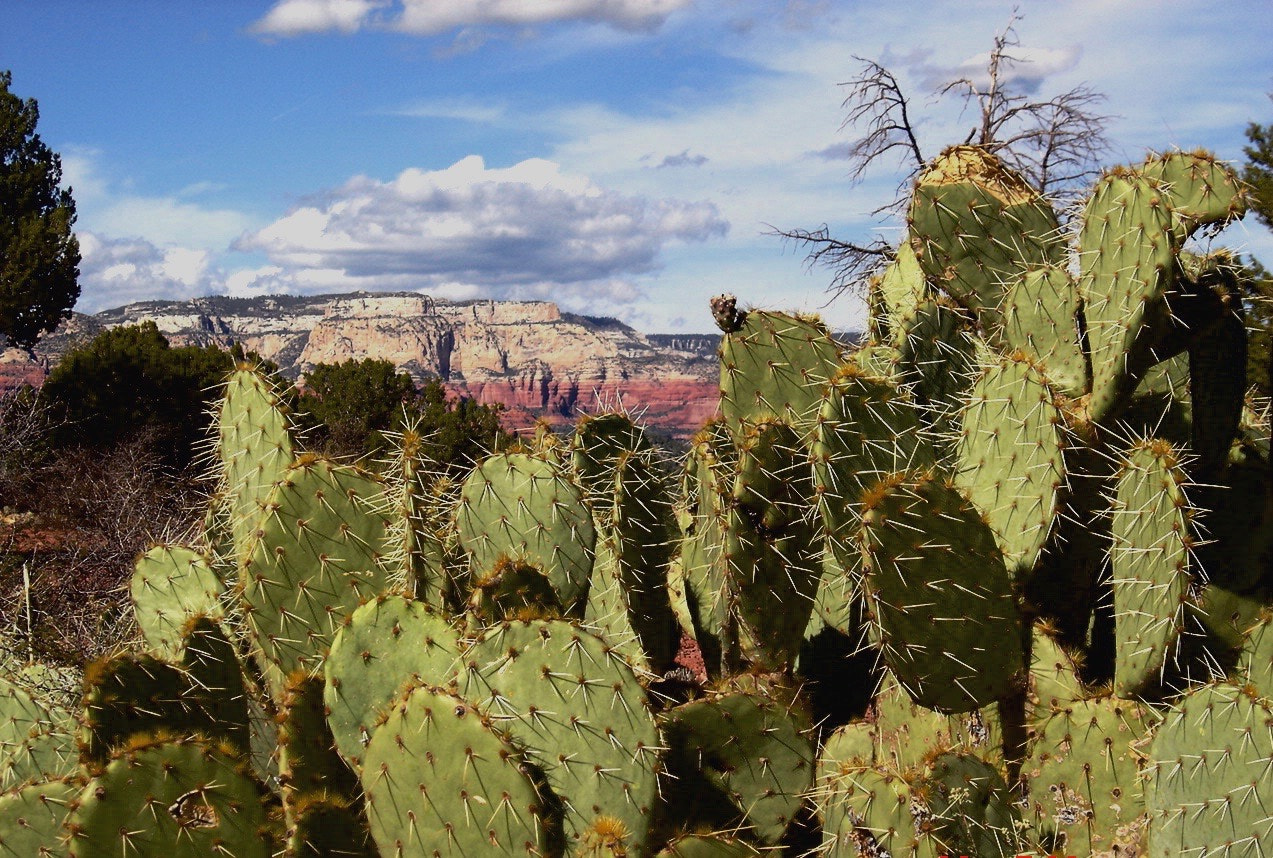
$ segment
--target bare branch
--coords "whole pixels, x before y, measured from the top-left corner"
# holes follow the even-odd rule
[[[805,260],[808,267],[822,266],[831,269],[834,278],[828,289],[833,299],[847,292],[865,295],[863,284],[890,262],[894,254],[892,246],[881,237],[875,236],[867,244],[856,244],[831,237],[828,225],[824,224],[816,230],[782,230],[767,224],[769,229],[766,234],[782,238],[785,243],[791,243],[807,249]]]
[[[1106,97],[1083,85],[1048,99],[1036,100],[1030,91],[1022,91],[1013,68],[1028,61],[1013,51],[1021,46],[1015,27],[1022,17],[1015,7],[1005,28],[994,36],[985,74],[961,77],[938,88],[937,98],[952,97],[977,110],[977,120],[962,142],[986,147],[1043,194],[1053,197],[1064,211],[1100,172],[1101,161],[1111,148],[1103,132],[1110,118],[1098,111]],[[843,106],[847,111],[842,127],[863,132],[847,149],[851,180],[859,181],[869,167],[891,152],[901,152],[906,169],[894,201],[874,213],[899,212],[908,204],[907,187],[926,164],[906,96],[896,76],[880,62],[854,57],[863,66],[860,74],[842,85],[849,88]],[[865,294],[865,280],[890,258],[890,246],[877,236],[863,245],[832,238],[825,226],[814,230],[773,230],[769,233],[807,249],[807,264],[830,267],[834,275],[828,290],[835,298],[846,292]]]
[[[918,172],[925,162],[909,114],[908,102],[895,76],[878,62],[854,56],[855,60],[863,64],[863,71],[855,78],[840,85],[849,87],[849,93],[842,105],[848,112],[840,128],[862,127],[866,132],[851,144],[848,151],[851,179],[855,181],[861,178],[866,169],[883,155],[895,149],[905,150],[912,164],[908,177]]]

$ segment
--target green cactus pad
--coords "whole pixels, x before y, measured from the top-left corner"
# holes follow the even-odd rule
[[[87,784],[68,820],[71,858],[207,858],[212,855],[239,858],[269,858],[272,850],[264,833],[267,819],[260,789],[227,751],[195,738],[175,739],[157,738],[136,742],[114,756],[101,773]]]
[[[811,514],[813,491],[807,456],[794,429],[780,422],[763,421],[748,428],[740,451],[731,502],[726,516],[724,556],[728,571],[730,595],[742,635],[750,639],[750,658],[770,671],[789,668],[799,651],[812,612],[816,589],[822,573],[820,534]]]
[[[1241,672],[1257,694],[1267,701],[1273,701],[1273,614],[1266,614],[1262,620],[1247,632],[1242,651]]]
[[[685,704],[669,711],[666,729],[669,750],[668,766],[670,775],[677,779],[670,802],[684,801],[687,807],[717,799],[743,815],[740,823],[764,844],[778,843],[794,819],[814,776],[814,752],[808,737],[808,719],[796,709],[785,707],[777,700],[757,691],[728,693]]]
[[[425,604],[395,596],[381,596],[355,610],[336,635],[324,665],[326,679],[324,697],[328,721],[338,752],[357,771],[380,714],[391,702],[404,683],[444,685],[454,674],[459,652],[458,630]]]
[[[1148,368],[1159,359],[1154,351],[1168,318],[1166,294],[1172,284],[1175,265],[1175,246],[1170,234],[1172,215],[1156,183],[1142,176],[1124,171],[1110,173],[1099,182],[1088,201],[1079,238],[1080,254],[1079,290],[1083,300],[1093,377],[1090,415],[1094,422],[1102,423],[1122,409]]]
[[[932,827],[935,837],[952,852],[999,858],[1016,858],[1020,851],[1020,819],[1014,800],[1002,774],[993,766],[976,756],[949,752],[936,757],[926,766],[924,795],[931,818],[925,823]]]
[[[483,623],[492,623],[530,613],[541,616],[561,616],[562,610],[557,592],[543,572],[536,566],[508,558],[500,558],[492,569],[473,579],[468,608],[471,614]]]
[[[853,550],[835,550],[829,545],[823,548],[821,556],[821,573],[816,589],[813,614],[805,632],[806,642],[824,627],[828,627],[846,636],[855,645],[864,641],[865,628],[862,602],[859,583],[861,578],[860,555]]]
[[[883,762],[877,759],[877,734],[873,723],[866,721],[854,721],[836,728],[823,742],[817,765],[817,778],[819,783],[847,768],[870,767]]]
[[[287,832],[285,847],[281,858],[381,858],[371,839],[361,805],[346,799],[329,797],[324,795],[310,795],[300,800],[295,807],[292,820]]]
[[[757,847],[742,840],[722,835],[684,835],[675,839],[657,854],[656,858],[760,858],[764,854]]]
[[[694,627],[694,635],[700,646],[708,672],[713,675],[720,671],[722,654],[730,647],[727,628],[730,611],[726,564],[723,551],[725,518],[736,462],[736,453],[723,422],[711,422],[694,437],[687,460],[683,483],[683,493],[687,507],[683,525],[681,546],[682,573],[686,589],[686,600]]]
[[[0,854],[9,858],[64,858],[68,855],[67,834],[63,827],[73,804],[84,789],[83,779],[70,777],[30,784],[0,795]]]
[[[875,743],[874,764],[898,771],[919,769],[936,753],[951,751],[974,755],[996,765],[1004,761],[1004,733],[997,707],[992,704],[979,709],[947,715],[916,704],[904,688],[890,675],[886,674],[882,687],[876,698],[873,719],[868,731]]]
[[[205,714],[216,727],[203,730],[206,734],[229,743],[246,754],[250,752],[250,693],[245,683],[243,669],[235,644],[216,620],[207,616],[194,616],[186,623],[182,638],[182,664],[191,687],[189,694],[190,704]]]
[[[29,781],[72,774],[78,765],[72,715],[60,708],[45,705],[23,689],[4,678],[0,678],[0,788],[7,789]]]
[[[628,603],[619,574],[617,540],[611,535],[603,534],[598,539],[594,564],[583,621],[584,625],[604,638],[640,672],[653,672],[631,619]]]
[[[1060,644],[1052,630],[1036,622],[1033,632],[1029,678],[1029,692],[1033,713],[1033,719],[1040,722],[1052,716],[1055,707],[1080,699],[1085,695],[1078,673],[1078,664],[1073,656]]]
[[[575,841],[601,816],[619,821],[631,835],[630,847],[637,850],[644,843],[657,793],[658,733],[643,690],[631,666],[605,641],[568,621],[509,622],[489,629],[463,654],[467,666],[459,680],[459,694],[477,704],[497,724],[511,733],[543,771],[554,792],[564,801],[566,834]]]
[[[821,405],[810,449],[814,470],[814,490],[823,524],[834,548],[841,557],[856,550],[845,545],[861,519],[860,500],[864,490],[890,473],[913,469],[922,470],[934,466],[936,457],[934,449],[924,436],[918,413],[909,396],[886,379],[869,376],[849,364],[840,370],[832,380]]]
[[[898,365],[900,358],[900,353],[898,349],[892,346],[870,343],[865,343],[850,354],[847,363],[857,366],[863,373],[872,376],[897,381]]]
[[[884,304],[887,329],[891,343],[896,346],[901,345],[903,334],[917,306],[923,301],[931,297],[930,291],[910,240],[904,238],[898,245],[896,254],[879,279],[879,293]]]
[[[618,459],[625,453],[651,450],[651,445],[643,430],[625,414],[613,412],[583,416],[578,421],[570,443],[572,471],[599,510],[605,510],[614,488]]]
[[[51,778],[71,776],[80,770],[77,737],[69,723],[36,730],[19,742],[7,748],[4,757],[0,759],[0,788],[11,789],[15,786]]]
[[[938,297],[924,302],[917,307],[905,332],[905,338],[899,349],[897,367],[900,381],[909,387],[926,423],[943,437],[954,437],[958,431],[957,412],[978,371],[979,340],[970,332],[968,321],[961,310],[950,303],[949,299]]]
[[[225,587],[205,557],[193,548],[179,545],[160,545],[152,548],[137,560],[130,587],[135,616],[148,646],[158,655],[174,660],[181,658],[182,634],[188,620],[195,615],[222,616],[221,597]]]
[[[354,798],[358,795],[358,779],[336,751],[335,744],[325,716],[323,679],[299,672],[290,676],[284,695],[278,734],[279,781],[283,789],[284,807],[290,824],[296,819],[300,800],[308,796],[323,795]]]
[[[583,491],[556,464],[522,453],[502,453],[487,458],[468,477],[463,486],[456,521],[460,541],[476,572],[491,570],[502,557],[538,566],[556,589],[561,603],[568,612],[582,611],[592,567],[596,533]]]
[[[1247,211],[1247,199],[1241,181],[1235,171],[1205,151],[1186,152],[1176,151],[1150,157],[1138,168],[1141,173],[1158,184],[1167,197],[1173,217],[1173,231],[1181,244],[1200,225],[1221,224],[1240,217]]]
[[[657,673],[671,668],[679,642],[679,626],[671,604],[668,586],[668,573],[676,547],[676,530],[669,474],[651,451],[638,451],[620,454],[615,466],[615,480],[612,488],[613,510],[609,518],[615,543],[618,579],[631,626],[637,635],[648,662]]]
[[[90,767],[105,765],[114,749],[127,744],[133,737],[161,730],[177,735],[202,734],[220,738],[224,735],[239,739],[241,727],[236,723],[222,723],[218,718],[222,706],[214,698],[221,692],[202,689],[193,683],[185,670],[146,654],[123,653],[92,662],[85,670],[83,704],[79,728],[79,740],[82,762]]]
[[[1147,823],[1142,785],[1139,780],[1141,753],[1138,747],[1155,720],[1148,706],[1112,697],[1057,703],[1051,715],[1039,725],[1030,757],[1023,766],[1023,775],[1029,787],[1029,805],[1036,833],[1067,854],[1097,855],[1143,854]]]
[[[1190,445],[1192,440],[1193,405],[1190,390],[1190,370],[1188,352],[1183,352],[1158,363],[1148,369],[1127,406],[1118,419],[1119,433],[1159,438],[1180,445]]]
[[[1228,459],[1231,445],[1239,429],[1247,388],[1246,366],[1248,359],[1247,324],[1243,308],[1244,298],[1256,286],[1242,283],[1242,266],[1228,253],[1220,252],[1200,259],[1190,287],[1202,300],[1213,305],[1208,324],[1195,322],[1188,341],[1189,389],[1192,423],[1191,451],[1198,457],[1190,470],[1197,481],[1209,483],[1218,480]]]
[[[387,433],[393,449],[384,474],[383,507],[391,514],[387,537],[388,551],[384,560],[391,589],[410,594],[429,604],[442,606],[446,587],[445,552],[434,521],[436,497],[424,451],[425,439],[418,422],[412,422],[399,433]]]
[[[893,858],[934,858],[950,854],[950,850],[934,836],[921,784],[913,785],[899,774],[886,769],[847,768],[825,785],[822,850],[824,854],[849,858],[876,858],[881,855]]]
[[[863,555],[870,631],[888,666],[917,703],[943,712],[962,712],[981,707],[1004,695],[1024,668],[1020,624],[1009,575],[993,533],[977,511],[953,486],[936,476],[891,475],[869,491],[863,502],[865,513],[858,539]]]
[[[911,242],[924,275],[941,290],[978,315],[982,325],[994,339],[1002,325],[1000,309],[1006,287],[1028,268],[1060,263],[1064,247],[1055,213],[1042,196],[989,152],[976,146],[958,146],[945,150],[917,180],[909,211]]]
[[[1061,265],[1026,270],[1010,284],[1004,298],[1002,339],[1006,348],[1023,352],[1041,367],[1049,382],[1059,391],[1076,398],[1090,391],[1090,380],[1080,327],[1080,303],[1077,288],[1069,272]]]
[[[547,850],[552,819],[546,815],[548,806],[528,771],[524,757],[499,728],[467,700],[428,685],[410,689],[391,706],[367,747],[361,776],[369,825],[381,855],[396,858],[430,858],[434,856],[518,855],[539,856]]]
[[[294,460],[289,419],[281,407],[279,394],[259,371],[252,369],[239,369],[232,374],[226,384],[218,417],[218,453],[222,491],[227,499],[233,544],[238,562],[246,559],[255,532],[262,518],[264,508],[275,483],[281,479]]]
[[[720,350],[721,412],[732,434],[741,439],[745,424],[775,419],[790,424],[802,435],[812,428],[823,389],[839,365],[838,349],[826,328],[819,321],[776,312],[754,310],[746,314],[739,329],[728,333],[722,339]]]
[[[1053,530],[1065,481],[1063,416],[1054,403],[1054,393],[1038,369],[1023,354],[1016,354],[986,368],[973,386],[963,413],[963,429],[958,443],[955,482],[984,515],[995,536],[1008,568],[1018,579],[1032,575],[1040,554]]]
[[[1172,707],[1154,733],[1145,772],[1146,802],[1150,819],[1149,848],[1146,854],[1155,858],[1255,858],[1267,855],[1273,846],[1273,816],[1269,809],[1270,779],[1273,775],[1273,714],[1268,705],[1235,686],[1220,684],[1200,687],[1184,696]]]
[[[1117,483],[1117,502],[1112,517],[1113,543],[1110,556],[1116,632],[1115,694],[1128,698],[1159,678],[1175,652],[1184,623],[1184,607],[1191,583],[1190,568],[1191,523],[1189,507],[1183,491],[1184,476],[1175,449],[1163,441],[1143,441],[1134,446],[1126,457]]]
[[[288,470],[271,496],[270,509],[241,574],[241,595],[249,629],[262,656],[285,675],[301,668],[312,673],[321,669],[321,661],[343,619],[361,603],[386,588],[388,576],[380,563],[387,550],[387,520],[378,507],[382,485],[362,470],[307,457]]]

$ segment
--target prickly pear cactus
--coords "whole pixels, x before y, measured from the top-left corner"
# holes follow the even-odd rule
[[[390,707],[367,747],[361,776],[371,832],[381,855],[408,858],[467,854],[534,856],[549,850],[554,824],[545,792],[531,776],[521,751],[495,722],[465,699],[425,684],[408,690]]]
[[[63,669],[28,662],[8,635],[0,648],[0,853],[48,858],[274,858],[483,856],[713,858],[770,854],[908,858],[1041,854],[1263,858],[1271,853],[1273,497],[1268,410],[1243,393],[1248,289],[1231,253],[1186,251],[1189,236],[1241,216],[1246,194],[1233,171],[1204,153],[1171,153],[1107,172],[1064,231],[1045,197],[982,148],[948,149],[922,172],[910,204],[905,240],[869,288],[867,340],[846,354],[816,318],[711,301],[721,331],[721,414],[692,439],[675,486],[667,454],[626,414],[589,415],[567,441],[540,425],[530,446],[489,456],[460,479],[432,479],[417,425],[403,432],[394,458],[375,473],[295,451],[281,397],[260,371],[241,367],[228,380],[217,416],[217,488],[195,543],[158,546],[140,559],[129,587],[140,636],[132,647],[82,669],[82,694],[66,694]]]

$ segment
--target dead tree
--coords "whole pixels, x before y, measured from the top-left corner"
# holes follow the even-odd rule
[[[977,121],[962,142],[986,147],[1043,193],[1054,197],[1062,209],[1100,172],[1100,161],[1110,148],[1103,130],[1109,118],[1096,111],[1106,98],[1083,84],[1043,101],[1015,89],[1011,69],[1026,61],[1012,53],[1021,46],[1014,28],[1020,16],[1014,11],[1007,27],[995,37],[983,81],[965,77],[946,82],[935,91],[936,98],[962,100],[964,110],[976,107]],[[857,76],[841,85],[848,89],[842,106],[847,112],[841,128],[860,132],[846,150],[850,179],[856,183],[871,169],[891,155],[899,155],[901,175],[894,199],[872,213],[901,213],[908,201],[908,189],[927,162],[912,113],[911,102],[894,73],[880,62],[854,56],[863,68]],[[832,236],[826,223],[814,230],[769,228],[771,233],[806,250],[806,264],[831,270],[831,300],[846,292],[863,295],[867,281],[890,261],[895,249],[880,235],[861,242],[850,242]]]

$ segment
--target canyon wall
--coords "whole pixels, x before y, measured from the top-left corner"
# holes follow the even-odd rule
[[[278,364],[285,374],[300,381],[312,365],[367,358],[387,359],[418,380],[441,378],[450,390],[487,404],[504,403],[510,428],[524,428],[541,416],[559,425],[571,422],[579,413],[621,406],[639,415],[648,426],[686,438],[715,412],[718,392],[716,358],[655,343],[618,320],[563,314],[553,302],[449,302],[414,293],[358,293],[310,297],[270,296],[248,299],[210,297],[184,302],[140,302],[92,316],[77,316],[38,346],[35,361],[11,350],[0,357],[0,387],[39,379],[67,348],[106,327],[152,321],[173,345],[216,345],[227,348],[236,342]]]

